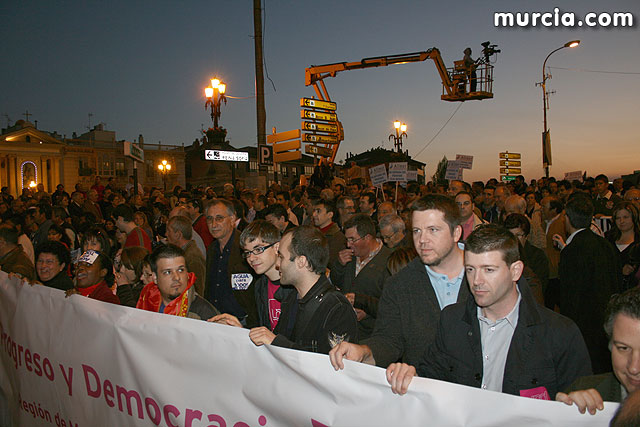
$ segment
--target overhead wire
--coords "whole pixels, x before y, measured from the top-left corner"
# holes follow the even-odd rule
[[[416,158],[433,142],[447,125],[452,119],[456,114],[461,107],[463,103],[461,102],[451,115],[438,131],[427,143],[420,151],[412,157]]]
[[[596,73],[609,74],[632,75],[640,75],[640,72],[623,72],[617,71],[597,70],[593,70],[576,68],[556,67],[552,66],[548,66],[545,68],[573,71],[579,72]]]

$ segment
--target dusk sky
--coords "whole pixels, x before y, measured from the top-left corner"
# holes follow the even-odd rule
[[[424,148],[461,104],[441,101],[441,81],[432,61],[345,72],[325,81],[346,133],[337,159],[378,146],[393,148],[388,139],[395,118],[409,125],[404,147],[418,160],[426,163],[429,177],[444,154],[451,160],[457,154],[474,155],[474,169],[463,172],[466,181],[499,177],[498,153],[505,150],[522,153],[523,173],[527,179],[541,177],[542,92],[535,84],[542,80],[542,64],[546,55],[569,40],[581,39],[581,46],[556,52],[547,63],[553,76],[546,86],[553,92],[547,117],[552,138],[553,163],[550,174],[561,178],[566,171],[586,170],[592,176],[602,172],[613,178],[640,169],[640,135],[638,97],[640,93],[640,1],[471,1],[457,2],[407,1],[321,1],[263,0],[267,133],[300,128],[299,98],[314,96],[313,88],[304,86],[304,71],[308,66],[439,48],[447,67],[462,58],[465,47],[472,47],[474,59],[480,55],[482,41],[492,41],[502,50],[495,63],[494,99],[465,102],[438,136]],[[12,124],[28,109],[39,128],[68,135],[85,132],[92,112],[92,125],[102,122],[120,138],[132,141],[142,134],[146,143],[189,144],[212,124],[205,106],[204,89],[214,75],[227,83],[227,94],[236,97],[223,106],[220,124],[228,129],[228,138],[234,147],[256,145],[255,91],[252,0],[63,2],[25,0],[0,3],[1,20],[0,122],[6,128],[8,114]],[[583,16],[589,12],[632,12],[634,27],[581,28],[494,28],[494,12],[553,12],[554,7]]]

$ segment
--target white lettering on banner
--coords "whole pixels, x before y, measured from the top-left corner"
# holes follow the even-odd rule
[[[536,426],[591,427],[607,425],[618,405],[609,403],[594,416],[579,414],[575,406],[508,395],[422,378],[414,378],[407,395],[400,396],[392,394],[383,369],[347,361],[343,371],[334,371],[325,355],[268,346],[256,347],[249,339],[247,330],[108,304],[77,295],[65,298],[62,291],[42,286],[23,285],[0,271],[0,396],[15,426],[76,426],[147,426],[152,425],[202,427],[211,425],[237,427],[318,426],[406,426],[439,425],[477,427]]]
[[[232,274],[231,280],[232,290],[247,290],[253,279],[253,276],[249,273],[238,273],[236,274]]]

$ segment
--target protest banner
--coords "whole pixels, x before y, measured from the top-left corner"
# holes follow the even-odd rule
[[[388,180],[391,182],[407,182],[407,170],[408,162],[389,162],[389,175]]]
[[[461,165],[459,161],[455,161],[451,160],[453,161],[448,161],[447,166],[447,168],[445,174],[445,179],[452,180],[461,180],[462,178],[462,169]]]
[[[472,169],[473,161],[473,156],[469,155],[465,155],[457,154],[456,157],[456,161],[458,161],[461,168],[468,169]]]
[[[373,185],[377,187],[388,181],[386,168],[385,164],[382,164],[369,168],[369,172]]]
[[[334,371],[326,355],[268,346],[256,347],[249,339],[247,330],[105,303],[77,295],[65,299],[63,291],[45,287],[24,285],[0,271],[0,387],[12,424],[16,426],[147,426],[151,425],[192,427],[363,426],[408,426],[417,425],[484,427],[541,426],[586,427],[607,425],[618,405],[609,403],[595,416],[579,414],[575,406],[508,395],[422,378],[414,378],[407,395],[400,396],[392,394],[383,369],[347,361],[343,371]]]

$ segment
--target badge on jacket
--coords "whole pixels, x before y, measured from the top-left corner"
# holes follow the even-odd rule
[[[247,290],[253,279],[253,276],[249,273],[238,273],[236,274],[232,274],[231,279],[231,286],[233,290]]]

